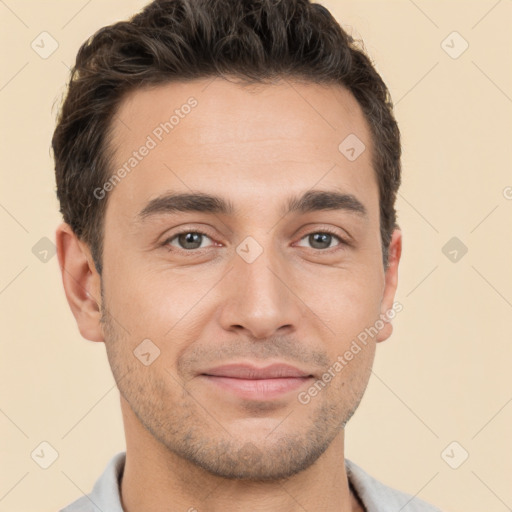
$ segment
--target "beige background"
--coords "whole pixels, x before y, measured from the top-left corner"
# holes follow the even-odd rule
[[[346,455],[380,480],[453,512],[507,511],[512,509],[512,374],[512,262],[512,71],[509,63],[512,45],[512,4],[511,0],[451,1],[357,1],[323,0],[345,27],[362,39],[391,90],[404,141],[403,183],[397,207],[405,242],[397,298],[405,307],[395,320],[394,336],[378,347],[374,372],[361,406],[347,427]],[[64,297],[56,256],[44,255],[44,236],[52,240],[59,219],[49,147],[57,106],[79,45],[98,28],[136,12],[145,2],[141,0],[80,0],[56,1],[0,0],[0,44],[2,59],[0,80],[1,142],[0,226],[2,235],[0,277],[1,353],[0,444],[0,512],[55,511],[89,490],[113,454],[125,448],[118,393],[105,356],[104,345],[82,340]],[[58,452],[58,459],[47,469],[40,468],[30,455],[45,440]],[[60,45],[48,59],[41,58],[30,46],[46,30]],[[453,263],[441,250],[453,236],[466,245],[469,252]],[[455,30],[470,46],[457,59],[450,57],[462,49],[463,40],[453,35],[441,44]],[[465,449],[470,457],[457,469],[450,468],[462,459]],[[455,440],[459,445],[443,451]]]

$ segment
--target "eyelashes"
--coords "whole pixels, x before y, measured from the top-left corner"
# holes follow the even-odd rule
[[[214,240],[209,234],[203,231],[188,229],[174,234],[166,239],[162,244],[169,252],[178,252],[187,255],[193,255],[200,254],[213,246],[202,247],[204,239]],[[300,243],[304,240],[315,243],[314,235],[324,235],[324,241],[326,234],[329,247],[322,248],[314,247],[309,247],[312,251],[330,253],[350,245],[349,243],[336,232],[327,228],[311,231],[303,235],[299,240]],[[185,245],[191,243],[193,247],[186,248],[178,246],[180,243]],[[332,241],[339,242],[334,247],[330,247]],[[178,245],[172,245],[175,240]],[[316,243],[323,243],[323,241],[318,242],[318,239]],[[214,242],[217,246],[220,244]]]

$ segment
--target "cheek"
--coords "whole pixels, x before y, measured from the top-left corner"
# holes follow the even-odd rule
[[[114,318],[130,333],[129,337],[134,340],[147,338],[154,339],[156,343],[165,345],[169,342],[181,343],[182,339],[177,339],[177,333],[181,333],[184,328],[192,336],[196,330],[199,318],[204,318],[205,308],[208,304],[205,296],[218,280],[217,273],[196,271],[191,267],[185,271],[152,269],[142,265],[137,269],[135,264],[132,268],[126,261],[116,266],[106,283],[108,306]]]
[[[303,280],[301,296],[306,297],[305,302],[312,310],[330,326],[339,339],[345,340],[349,337],[357,335],[359,331],[373,324],[380,314],[380,305],[382,298],[382,290],[381,277],[378,272],[371,272],[368,268],[352,269],[330,269],[326,273],[319,272],[311,276],[311,286],[307,285],[308,280]]]

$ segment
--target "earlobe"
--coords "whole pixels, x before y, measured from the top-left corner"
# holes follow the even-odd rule
[[[95,268],[88,246],[79,239],[67,223],[63,223],[56,229],[56,238],[57,252],[64,289],[68,303],[75,318],[80,332],[83,337],[91,341],[104,341],[101,323],[101,279]]]
[[[392,335],[393,326],[391,322],[396,313],[395,308],[393,307],[395,295],[398,283],[398,270],[402,247],[402,234],[400,229],[394,229],[388,252],[388,267],[385,274],[385,284],[381,306],[380,318],[386,323],[377,335],[376,340],[378,342],[384,341]]]

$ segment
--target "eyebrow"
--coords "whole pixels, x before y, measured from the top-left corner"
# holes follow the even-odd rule
[[[214,214],[222,214],[232,216],[236,214],[237,210],[232,202],[221,197],[200,192],[192,192],[190,193],[168,193],[153,199],[138,213],[137,220],[143,221],[151,217],[162,214],[170,214],[180,212],[200,212]],[[293,213],[306,213],[325,210],[341,210],[365,218],[367,217],[367,211],[365,207],[354,195],[335,191],[311,190],[301,195],[288,198],[286,205],[281,212],[283,216]]]

